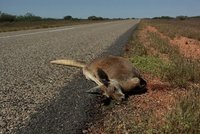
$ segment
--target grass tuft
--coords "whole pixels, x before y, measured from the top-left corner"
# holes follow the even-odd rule
[[[167,116],[165,125],[161,128],[161,131],[165,133],[186,133],[184,134],[191,133],[196,134],[200,133],[200,111],[199,113],[200,105],[200,93],[199,88],[197,88],[193,87],[186,96],[182,97],[179,97],[179,101],[177,102],[175,107],[169,115]]]
[[[200,66],[198,62],[196,62],[189,60],[181,58],[179,57],[181,56],[174,56],[173,61],[174,64],[171,64],[171,66],[167,71],[166,80],[167,80],[174,85],[183,88],[188,88],[186,87],[190,84],[188,83],[198,83],[200,80]]]

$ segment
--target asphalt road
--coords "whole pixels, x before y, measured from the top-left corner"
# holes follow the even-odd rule
[[[96,96],[86,94],[83,92],[94,86],[94,83],[86,80],[79,69],[54,65],[50,65],[49,61],[62,58],[83,60],[88,62],[96,57],[109,54],[120,55],[122,52],[123,45],[126,43],[138,21],[136,20],[128,20],[124,21],[118,21],[85,25],[70,26],[57,28],[22,31],[14,32],[0,33],[0,115],[0,133],[37,133],[41,134],[52,133],[80,133],[87,123],[96,118],[95,115],[100,115],[101,110]]]

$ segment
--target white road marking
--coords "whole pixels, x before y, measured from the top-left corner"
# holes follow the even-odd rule
[[[64,31],[72,29],[74,29],[74,27],[71,27],[67,28],[59,29],[49,30],[37,32],[28,33],[13,35],[8,36],[10,35],[6,36],[4,36],[0,37],[0,39],[5,38],[17,37],[24,36],[32,35],[44,33],[48,33],[55,32]]]

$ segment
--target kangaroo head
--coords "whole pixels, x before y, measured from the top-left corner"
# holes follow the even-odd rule
[[[99,81],[103,84],[100,86],[98,86],[95,88],[92,89],[99,93],[118,101],[123,101],[121,100],[125,99],[125,95],[122,93],[121,88],[121,87],[117,81],[113,79],[109,79],[108,76],[102,69],[98,68],[97,70],[97,74],[99,78]],[[98,90],[100,91],[97,91]]]
[[[125,95],[122,92],[120,84],[118,83],[119,82],[113,79],[109,79],[108,76],[102,69],[98,68],[97,71],[98,78],[99,80],[102,84],[88,90],[87,93],[97,94],[101,94],[109,98],[110,97],[115,100],[119,101],[123,101],[121,100],[125,99]]]

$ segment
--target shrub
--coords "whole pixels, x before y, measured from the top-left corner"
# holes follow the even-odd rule
[[[104,18],[100,17],[93,16],[89,16],[88,19],[89,20],[104,20]]]
[[[16,20],[16,16],[15,15],[11,15],[6,13],[1,13],[0,11],[0,22],[12,22]]]
[[[35,15],[31,13],[27,13],[23,16],[17,16],[16,20],[19,21],[39,21],[43,19],[39,16],[35,16]]]
[[[67,16],[66,16],[62,19],[67,20],[72,20],[73,18],[73,17],[69,15]]]

